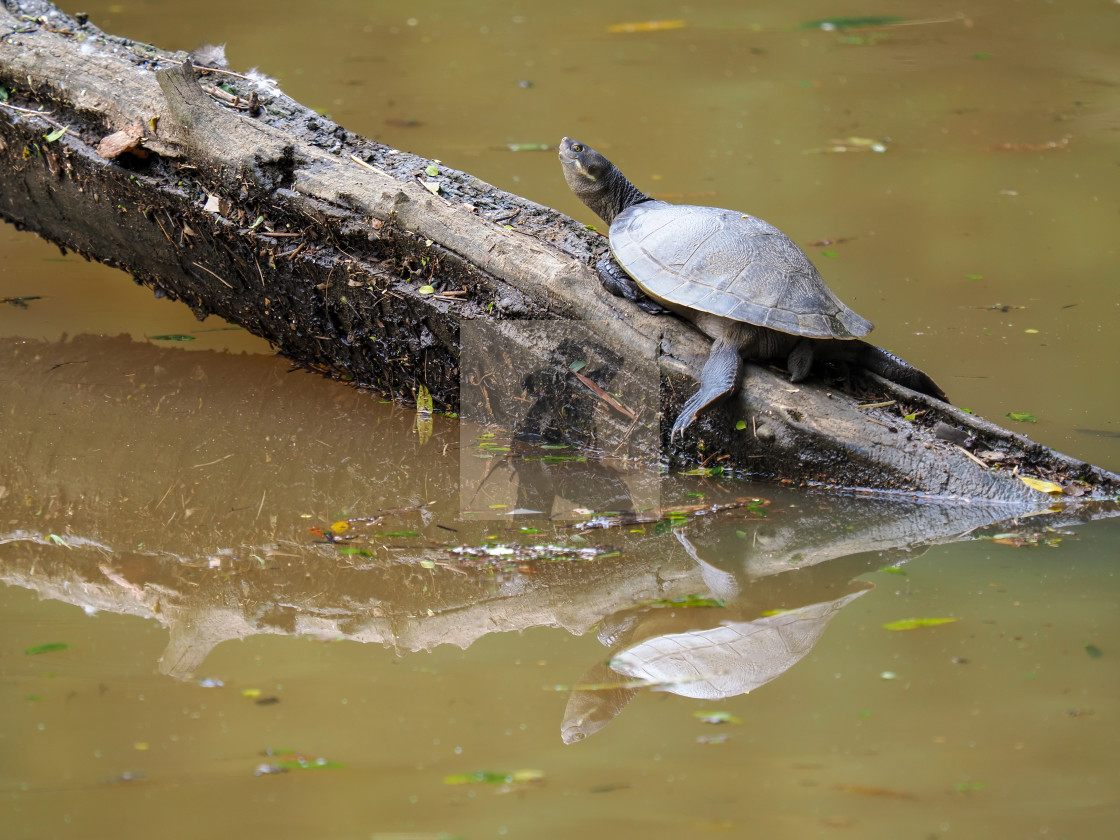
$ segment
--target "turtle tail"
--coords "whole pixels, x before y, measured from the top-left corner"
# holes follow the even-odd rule
[[[859,341],[862,346],[857,353],[856,362],[861,366],[891,381],[943,401],[948,401],[944,392],[929,376],[899,357],[879,347]]]

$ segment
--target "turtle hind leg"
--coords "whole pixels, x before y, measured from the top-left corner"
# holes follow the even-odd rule
[[[647,296],[636,283],[618,264],[611,256],[605,256],[596,263],[596,270],[605,289],[615,296],[622,297],[635,303],[645,311],[651,314],[664,314],[669,311]]]
[[[713,342],[712,347],[701,373],[699,390],[686,402],[673,425],[670,440],[681,434],[695,421],[700,410],[734,390],[737,384],[742,365],[741,349],[746,337],[737,325],[726,329]]]
[[[860,347],[856,360],[861,366],[891,381],[948,403],[946,395],[942,390],[927,374],[886,350],[860,341]]]

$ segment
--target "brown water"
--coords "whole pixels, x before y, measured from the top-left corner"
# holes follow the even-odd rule
[[[161,300],[112,272],[7,228],[0,230],[0,297],[41,295],[25,309],[0,305],[0,837],[573,837],[1113,837],[1120,812],[1119,524],[1034,518],[980,531],[1017,533],[1026,546],[957,538],[991,512],[899,507],[691,477],[666,481],[659,492],[673,505],[770,499],[672,529],[649,525],[580,534],[563,525],[500,522],[462,513],[461,461],[482,453],[474,432],[440,416],[422,441],[412,411],[290,369],[255,338]],[[778,224],[807,249],[838,294],[876,324],[875,340],[928,370],[958,403],[998,421],[1009,411],[1032,412],[1031,437],[1103,467],[1120,470],[1120,341],[1117,337],[1120,86],[1116,5],[1096,2],[979,5],[895,4],[885,12],[938,23],[844,34],[795,29],[802,21],[883,8],[728,4],[549,4],[477,3],[83,6],[100,27],[173,49],[225,41],[234,70],[256,65],[296,97],[358,132],[472,172],[502,187],[592,221],[564,187],[554,153],[508,152],[506,143],[554,143],[566,133],[601,148],[640,186],[674,201],[740,207]],[[451,784],[465,773],[540,771],[525,783]],[[814,152],[849,136],[889,141],[885,151]],[[684,28],[612,34],[609,24],[683,19]],[[553,544],[552,561],[500,553],[498,545]],[[956,622],[899,632],[881,625],[926,616]],[[725,607],[666,605],[691,595],[714,595]],[[311,532],[347,520],[340,544]],[[726,712],[741,722],[703,723],[695,712]],[[492,547],[484,558],[456,555],[457,545]],[[55,641],[69,649],[25,653]],[[596,548],[616,556],[575,559]],[[191,334],[189,343],[148,339]]]

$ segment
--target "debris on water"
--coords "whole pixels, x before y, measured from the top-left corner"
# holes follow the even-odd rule
[[[1084,644],[1084,649],[1089,656],[1095,659],[1103,657],[1103,651],[1095,645],[1091,643]]]
[[[259,776],[288,773],[288,768],[275,764],[262,763],[257,766],[253,772],[255,776]]]
[[[953,623],[959,620],[955,617],[928,617],[924,618],[911,618],[887,623],[882,625],[883,628],[891,631],[900,631],[909,630],[926,627],[938,626],[944,624]]]
[[[702,744],[722,744],[727,742],[731,736],[725,733],[714,735],[702,735],[695,738],[695,742]]]
[[[512,152],[539,151],[548,151],[552,149],[551,144],[541,143],[528,143],[512,143],[506,144],[506,148]]]
[[[703,723],[712,725],[735,724],[741,724],[744,722],[739,718],[726,711],[714,711],[707,710],[693,712],[693,716]]]
[[[637,606],[683,608],[726,608],[727,600],[695,594],[690,595],[678,598],[658,599],[644,599],[636,602]]]
[[[52,652],[64,651],[70,649],[70,644],[63,642],[52,642],[31,646],[25,650],[25,655],[39,655]]]
[[[28,302],[32,301],[41,300],[42,296],[23,296],[19,297],[0,297],[0,303],[5,303],[18,308],[28,309]]]
[[[1067,135],[1060,140],[1056,141],[1049,141],[1034,143],[1017,143],[1007,142],[988,147],[984,150],[989,151],[1043,151],[1067,148],[1071,139],[1071,135]]]
[[[224,687],[225,684],[222,680],[213,678],[205,678],[198,681],[198,686],[205,688],[219,688]]]
[[[1013,411],[1007,413],[1005,416],[1010,419],[1017,422],[1037,423],[1037,419],[1036,416],[1029,412],[1019,412]]]
[[[911,793],[888,788],[874,786],[854,784],[839,783],[832,787],[837,790],[850,793],[868,796],[872,796],[907,799],[916,799],[915,795]]]
[[[626,514],[599,514],[571,526],[581,531],[619,527],[631,527],[640,525],[664,523],[673,527],[686,524],[690,519],[708,516],[728,511],[745,509],[746,513],[765,518],[767,508],[770,504],[769,500],[757,498],[741,498],[725,503],[688,505],[648,512],[642,515]]]
[[[179,334],[166,334],[164,335],[158,335],[150,336],[150,340],[181,342],[187,342],[197,340],[194,336]]]
[[[652,21],[633,22],[614,24],[607,27],[607,32],[612,34],[627,33],[645,33],[684,28],[688,23],[684,20],[650,20]]]
[[[885,153],[888,149],[891,142],[890,138],[875,139],[855,136],[844,138],[834,138],[824,147],[813,148],[805,150],[803,154],[827,154],[857,152],[864,152]]]
[[[267,775],[287,772],[291,770],[306,770],[339,769],[345,766],[341,763],[329,760],[325,758],[311,758],[303,754],[290,750],[266,749],[262,754],[275,760],[269,763],[260,764],[254,771],[254,775]]]
[[[443,780],[444,784],[452,785],[481,784],[506,787],[519,786],[542,782],[545,776],[543,771],[532,769],[522,769],[509,772],[474,771],[469,773],[446,775]]]
[[[806,30],[818,29],[824,31],[831,31],[877,27],[904,22],[902,18],[889,15],[878,15],[874,16],[838,16],[814,20],[801,24],[797,29]]]
[[[1023,528],[1016,531],[1002,532],[988,535],[984,534],[976,535],[975,539],[989,540],[997,544],[1015,547],[1021,547],[1045,545],[1051,547],[1058,547],[1063,537],[1076,536],[1073,532],[1048,527],[1041,530]]]

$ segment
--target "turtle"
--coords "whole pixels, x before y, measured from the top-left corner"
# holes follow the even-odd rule
[[[947,397],[929,376],[893,354],[859,339],[872,331],[873,324],[850,309],[830,289],[804,252],[780,229],[748,213],[706,206],[677,205],[653,199],[638,190],[612,162],[586,144],[564,137],[558,149],[565,180],[578,198],[609,226],[610,254],[595,264],[603,286],[613,294],[627,298],[651,313],[673,312],[688,319],[712,340],[712,347],[700,375],[700,388],[684,405],[671,428],[670,439],[685,432],[703,408],[734,391],[743,359],[784,361],[792,382],[804,381],[817,360],[851,363],[942,401]]]

